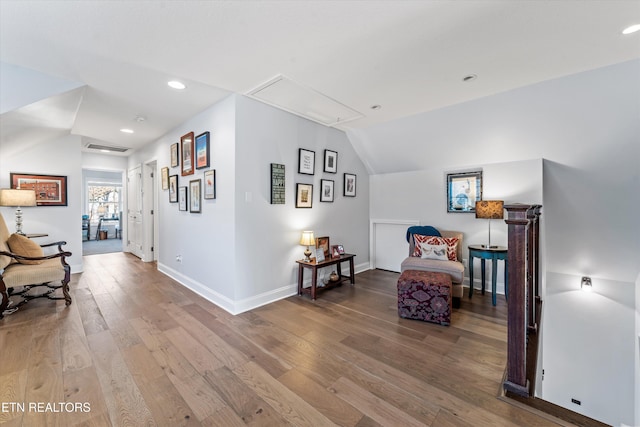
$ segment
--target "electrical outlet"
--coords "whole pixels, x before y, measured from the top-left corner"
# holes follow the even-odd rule
[[[463,259],[463,264],[465,267],[468,266],[468,259]]]
[[[176,255],[176,262],[181,263],[182,261],[182,255],[178,255],[180,254]]]

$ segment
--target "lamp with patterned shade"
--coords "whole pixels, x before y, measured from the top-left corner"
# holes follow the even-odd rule
[[[309,248],[310,245],[315,245],[315,240],[314,236],[313,231],[303,231],[302,234],[300,241],[300,245],[307,246],[307,248],[304,252],[305,258],[304,262],[309,262],[311,261],[310,256],[312,253]]]
[[[483,247],[491,248],[495,248],[498,246],[491,246],[491,227],[490,223],[491,219],[503,219],[503,201],[499,200],[483,200],[481,201],[477,201],[475,206],[476,218],[487,219],[489,220],[489,224],[488,245],[483,245]]]
[[[21,207],[33,206],[37,206],[36,198],[36,194],[34,190],[20,189],[0,189],[0,206],[17,207],[15,214],[15,221],[16,233],[22,235],[26,234],[22,230],[22,212]]]

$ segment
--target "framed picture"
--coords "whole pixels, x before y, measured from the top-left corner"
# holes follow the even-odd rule
[[[281,164],[271,163],[271,197],[270,204],[285,204],[285,165]]]
[[[329,258],[330,256],[330,240],[328,236],[324,237],[320,237],[316,238],[316,248],[318,249],[322,249],[325,258]]]
[[[315,163],[315,152],[307,149],[299,148],[299,166],[298,173],[303,174],[314,175]]]
[[[340,258],[341,254],[339,249],[340,245],[332,245],[331,248],[331,257],[335,259],[336,258]]]
[[[184,176],[190,175],[194,173],[194,161],[193,157],[194,149],[194,134],[195,133],[191,132],[186,134],[181,137],[181,148],[182,168],[181,175]]]
[[[189,184],[189,204],[191,213],[201,213],[201,185],[202,179],[197,179],[195,180],[191,180]]]
[[[216,174],[214,169],[205,171],[204,176],[204,199],[216,199]]]
[[[187,186],[183,186],[178,188],[178,196],[179,210],[182,211],[187,211],[188,203]]]
[[[334,180],[327,180],[321,179],[321,185],[320,202],[334,202]]]
[[[178,202],[178,197],[177,193],[178,189],[178,175],[173,175],[169,176],[169,201],[170,203],[174,203]]]
[[[169,189],[169,169],[168,167],[165,167],[161,168],[161,180],[162,190],[166,190]]]
[[[313,184],[306,184],[296,183],[296,208],[312,208],[312,202]]]
[[[170,145],[170,165],[171,167],[175,167],[179,166],[179,143],[175,143]]]
[[[326,257],[322,248],[316,248],[315,252],[316,254],[316,263],[324,262]]]
[[[325,149],[324,154],[324,172],[331,173],[337,173],[337,157],[338,153],[334,151],[328,150]]]
[[[210,161],[210,134],[208,131],[198,135],[195,139],[196,165],[196,169],[200,169],[204,168],[209,167]]]
[[[339,254],[344,256],[345,252],[343,245],[337,245]]]
[[[10,173],[11,188],[16,189],[27,189],[34,190],[36,194],[36,202],[37,206],[67,206],[67,176],[29,174],[17,173]]]
[[[356,195],[356,175],[354,174],[344,173],[344,196],[347,197],[355,197]]]
[[[476,201],[482,200],[482,171],[475,171],[471,172],[451,173],[447,174],[447,212],[470,213],[475,213],[475,205]]]

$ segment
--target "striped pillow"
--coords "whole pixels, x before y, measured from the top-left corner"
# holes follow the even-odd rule
[[[424,244],[436,245],[440,245],[447,244],[447,256],[450,261],[458,261],[457,256],[457,249],[459,238],[455,237],[445,238],[447,237],[426,236],[422,235],[414,234],[414,248],[413,257],[422,257],[422,252],[421,245]]]

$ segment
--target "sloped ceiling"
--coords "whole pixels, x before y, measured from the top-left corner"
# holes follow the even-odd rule
[[[0,76],[3,86],[22,87],[29,78],[43,73],[53,82],[51,90],[42,90],[42,99],[10,96],[3,91],[2,105],[10,109],[1,115],[0,143],[34,129],[38,120],[24,120],[23,108],[37,109],[48,129],[64,129],[93,142],[136,148],[155,139],[231,93],[246,93],[281,73],[363,114],[362,118],[343,124],[342,129],[362,129],[377,124],[545,80],[640,57],[640,34],[622,36],[622,28],[640,21],[640,2],[636,1],[407,1],[208,1],[95,1],[53,0],[49,1],[0,1],[0,62],[26,69],[21,82],[4,72]],[[70,97],[77,102],[73,119],[67,115],[54,125],[49,109],[70,108]],[[169,79],[179,79],[188,85],[181,93],[166,87]],[[63,96],[52,88],[62,81],[69,83],[71,92]],[[478,78],[464,83],[463,77],[474,73]],[[121,127],[134,129],[132,136],[120,132]]]

